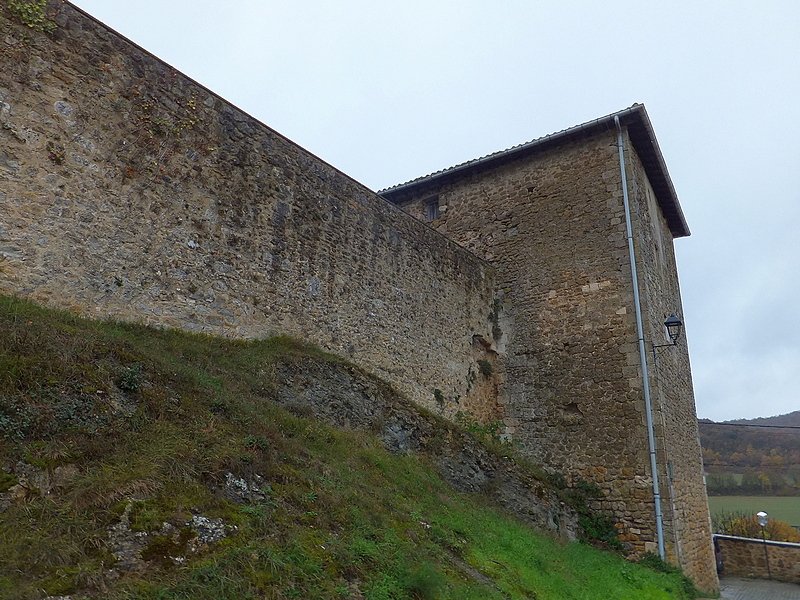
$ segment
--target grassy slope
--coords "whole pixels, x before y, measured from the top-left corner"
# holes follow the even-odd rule
[[[657,573],[582,544],[563,545],[534,532],[475,497],[457,494],[438,478],[423,458],[391,456],[371,434],[333,429],[276,407],[270,400],[274,363],[312,354],[322,360],[337,360],[288,339],[239,342],[130,325],[89,321],[0,296],[0,464],[0,493],[17,482],[8,474],[21,459],[51,473],[59,466],[77,465],[77,473],[46,496],[30,491],[0,516],[0,598],[30,598],[81,591],[102,598],[214,599],[243,598],[439,598],[636,599],[685,597],[680,575]],[[184,554],[187,532],[177,544],[167,537],[148,536],[146,573],[109,575],[116,564],[108,545],[108,528],[117,523],[132,497],[131,528],[152,533],[167,521],[181,529],[194,511],[239,527],[235,534],[176,565],[169,557]],[[228,470],[242,476],[263,475],[268,499],[258,504],[234,505],[215,493]]]

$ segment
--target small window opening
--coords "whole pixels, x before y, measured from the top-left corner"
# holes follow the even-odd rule
[[[428,221],[434,221],[440,217],[439,206],[439,199],[437,195],[436,197],[430,198],[425,201],[426,209],[426,216]]]

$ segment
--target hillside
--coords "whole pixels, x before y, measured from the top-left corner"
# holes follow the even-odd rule
[[[707,480],[709,494],[728,495],[782,495],[787,496],[800,495],[800,410],[785,415],[747,420],[739,420],[717,423],[706,420],[699,420],[699,430],[705,468],[708,474]]]
[[[567,536],[585,526],[601,537],[603,520],[585,509],[592,488],[550,490],[539,474],[507,456],[509,448],[476,437],[412,407],[383,383],[333,357],[288,339],[244,342],[79,318],[0,296],[0,598],[19,599],[69,594],[73,598],[243,599],[248,598],[456,599],[683,598],[688,584],[678,573],[658,573],[583,543],[566,543],[531,529],[521,518]],[[492,429],[464,420],[468,430],[490,434]],[[482,493],[457,492],[441,475],[464,488]],[[334,428],[313,414],[344,425]]]
[[[781,415],[766,417],[762,417],[751,419],[743,419],[727,421],[727,423],[759,425],[768,425],[781,426],[800,427],[800,411],[793,411],[793,412]]]

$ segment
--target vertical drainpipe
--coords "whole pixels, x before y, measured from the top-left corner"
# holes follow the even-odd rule
[[[651,470],[652,475],[656,522],[656,532],[659,557],[664,561],[666,557],[664,544],[663,522],[659,484],[654,429],[653,423],[646,349],[645,344],[634,247],[625,163],[623,145],[623,137],[619,117],[614,117],[617,130],[617,141],[621,173],[627,237],[631,269],[639,351],[642,373]]]

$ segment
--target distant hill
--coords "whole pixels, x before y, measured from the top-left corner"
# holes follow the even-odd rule
[[[726,421],[722,423],[762,425],[767,425],[790,426],[800,427],[800,410],[785,414],[768,417],[761,417],[749,420],[745,419]]]
[[[754,494],[777,495],[800,495],[800,410],[787,414],[764,418],[735,420],[718,423],[704,419],[698,421],[709,495],[743,495]]]

